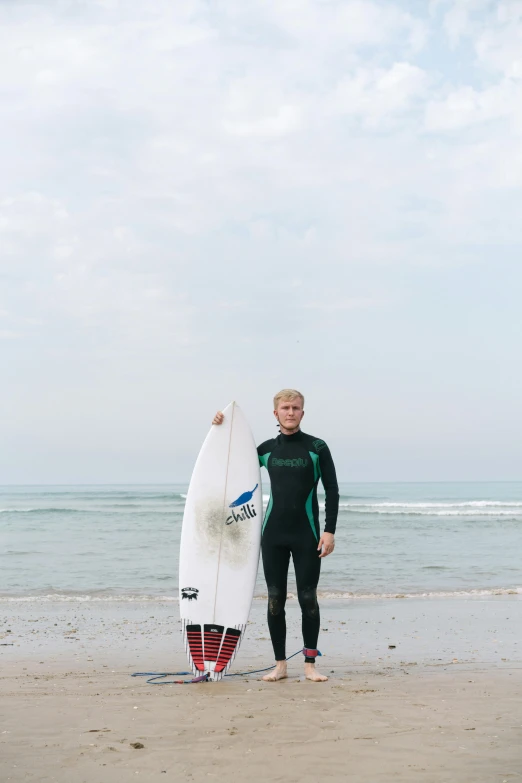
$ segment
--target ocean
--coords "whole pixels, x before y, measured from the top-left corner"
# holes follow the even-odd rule
[[[335,553],[323,560],[319,594],[328,598],[354,600],[401,597],[505,594],[522,594],[522,482],[493,483],[342,483]],[[0,486],[0,602],[25,601],[177,601],[177,578],[179,541],[187,484],[135,486],[113,485],[85,486]],[[255,597],[264,597],[266,590],[260,566]],[[288,592],[295,593],[292,566]],[[266,504],[270,485],[264,486]]]

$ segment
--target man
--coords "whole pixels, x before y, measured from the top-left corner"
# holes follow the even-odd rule
[[[275,669],[262,678],[266,681],[276,681],[287,677],[285,604],[287,595],[287,580],[290,554],[294,563],[298,597],[302,613],[302,626],[305,660],[305,678],[318,682],[329,679],[317,671],[315,664],[320,623],[317,589],[322,558],[332,553],[335,545],[334,539],[339,501],[339,493],[334,464],[326,442],[301,432],[300,426],[304,413],[304,396],[294,389],[284,389],[274,397],[274,413],[279,425],[280,435],[261,444],[257,449],[261,465],[267,468],[271,483],[271,495],[263,524],[261,546],[264,572],[268,590],[268,624],[276,661]],[[317,487],[320,477],[326,493],[325,531],[320,533]],[[224,415],[218,411],[212,423],[219,426],[224,420]]]

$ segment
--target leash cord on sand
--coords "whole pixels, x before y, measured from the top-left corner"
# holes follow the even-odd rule
[[[189,680],[169,680],[158,682],[156,681],[166,677],[175,676],[187,676],[192,674],[192,672],[182,671],[180,672],[169,672],[165,673],[149,672],[137,672],[130,675],[133,677],[148,677],[145,683],[157,685],[180,684],[191,684],[208,681],[209,673]],[[274,668],[273,665],[262,669],[238,673],[224,674],[225,677],[245,676],[268,671]],[[297,652],[285,659],[287,661],[303,652],[300,648]]]

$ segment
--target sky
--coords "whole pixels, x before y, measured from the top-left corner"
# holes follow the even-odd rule
[[[276,434],[271,398],[282,387],[298,388],[306,396],[304,430],[328,441],[342,481],[516,480],[522,478],[522,1],[442,0],[416,2],[352,0],[51,0],[41,3],[1,0],[0,17],[0,484],[186,482],[214,412],[234,399],[243,407],[258,443]]]

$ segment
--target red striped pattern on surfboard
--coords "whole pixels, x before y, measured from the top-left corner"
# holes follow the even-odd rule
[[[207,624],[203,626],[194,623],[189,620],[182,620],[182,630],[185,642],[185,648],[193,671],[196,675],[206,670],[210,671],[214,680],[221,679],[230,666],[237,654],[246,626],[242,624],[235,627],[226,628],[221,626]]]
[[[224,626],[210,625],[204,624],[204,660],[208,662],[214,662],[217,660],[224,630]]]
[[[195,668],[200,671],[204,671],[204,666],[203,649],[201,629],[201,625],[187,625],[186,631],[189,649]]]
[[[216,664],[215,669],[216,672],[221,672],[229,663],[237,647],[241,634],[241,632],[235,629],[228,628],[225,634]]]

